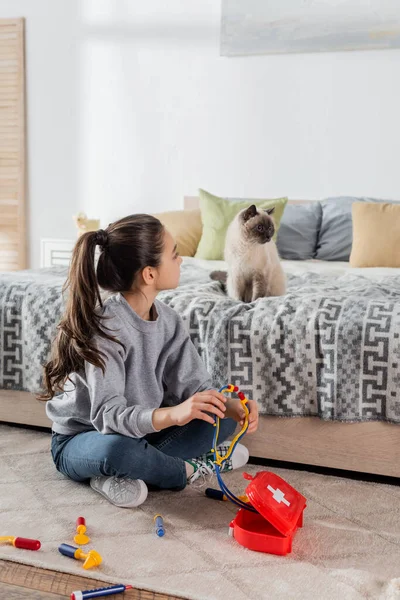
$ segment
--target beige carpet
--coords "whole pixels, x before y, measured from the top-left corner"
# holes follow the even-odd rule
[[[101,578],[112,583],[129,583],[137,587],[198,600],[256,600],[260,599],[281,600],[342,600],[367,598],[393,600],[400,598],[400,487],[360,482],[298,471],[281,469],[274,470],[308,498],[304,528],[298,531],[294,541],[292,554],[282,557],[252,552],[239,546],[228,534],[228,525],[235,510],[232,505],[207,499],[201,490],[189,488],[182,492],[151,493],[145,504],[136,510],[117,509],[86,485],[73,483],[55,471],[49,452],[50,438],[48,434],[0,425],[0,535],[13,535],[40,539],[43,547],[37,553],[0,545],[0,558],[66,572]],[[61,542],[73,544],[74,524],[79,515],[85,516],[92,546],[103,555],[104,563],[96,570],[84,572],[80,562],[61,556],[57,549]],[[236,493],[243,492],[245,482],[238,471],[225,475],[225,481]],[[152,517],[159,512],[165,517],[166,537],[159,539],[153,532]],[[262,467],[248,466],[246,470],[254,474]]]

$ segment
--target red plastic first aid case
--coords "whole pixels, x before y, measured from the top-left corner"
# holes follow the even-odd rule
[[[238,543],[252,550],[274,554],[284,555],[291,552],[293,537],[298,527],[303,527],[303,512],[306,506],[306,498],[275,473],[261,470],[254,478],[246,472],[243,476],[250,482],[246,489],[246,494],[250,502],[258,512],[254,513],[244,509],[240,509],[230,524],[230,533]]]

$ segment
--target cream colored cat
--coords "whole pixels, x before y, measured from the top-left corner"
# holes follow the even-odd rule
[[[230,224],[227,232],[225,246],[225,259],[228,264],[227,293],[233,298],[245,302],[252,302],[261,297],[285,295],[286,289],[286,278],[282,268],[275,243],[272,239],[275,232],[274,222],[271,216],[276,208],[258,210],[254,204],[241,211]]]

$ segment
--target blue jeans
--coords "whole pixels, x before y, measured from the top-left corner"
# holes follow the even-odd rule
[[[132,438],[117,434],[102,434],[95,430],[81,433],[72,436],[53,433],[51,445],[51,453],[57,470],[75,481],[85,481],[95,476],[112,476],[143,480],[149,485],[156,488],[182,490],[186,485],[187,479],[185,461],[210,451],[215,427],[204,421],[196,419],[183,426],[176,426],[148,435],[143,438]],[[235,432],[236,422],[228,418],[220,420],[219,442],[223,441]]]

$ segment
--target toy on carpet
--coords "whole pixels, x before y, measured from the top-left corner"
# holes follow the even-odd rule
[[[164,522],[162,517],[160,514],[156,514],[154,518],[155,527],[155,531],[158,537],[163,537],[165,534]]]
[[[250,481],[246,489],[247,503],[243,500],[243,496],[235,496],[227,487],[222,479],[220,470],[233,453],[237,444],[247,431],[249,424],[249,411],[247,406],[248,400],[238,387],[228,384],[220,388],[219,392],[236,392],[245,412],[244,424],[240,432],[234,437],[226,454],[222,457],[217,450],[220,418],[215,415],[213,446],[211,450],[213,454],[217,479],[223,495],[240,508],[234,519],[230,523],[229,532],[240,544],[252,550],[283,555],[291,552],[293,536],[298,527],[303,527],[303,512],[306,506],[306,498],[275,473],[260,470],[254,477],[246,473],[243,474],[244,478]]]
[[[85,536],[86,529],[86,525],[85,518],[83,517],[78,517],[76,523],[76,530],[77,534],[74,536],[74,540],[77,544],[82,545],[88,544],[90,542],[90,538],[86,535]]]
[[[97,566],[101,564],[102,558],[100,554],[95,550],[91,550],[86,553],[83,552],[82,549],[66,544],[61,544],[58,549],[60,553],[68,557],[73,558],[77,560],[84,560],[83,567],[85,569],[89,569]]]
[[[41,541],[27,538],[16,537],[10,536],[4,536],[0,538],[0,543],[8,543],[12,545],[17,548],[26,549],[35,551],[40,549],[41,545]]]
[[[217,490],[212,488],[207,488],[205,491],[205,495],[210,498],[215,499],[221,501],[227,501],[229,500],[227,496],[225,496],[221,490]],[[242,495],[237,497],[244,502],[248,502],[248,499],[246,495]]]

